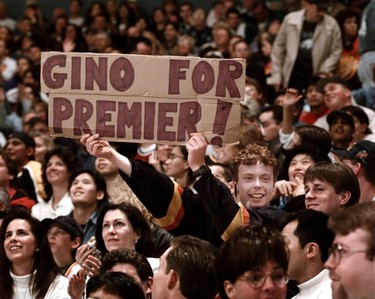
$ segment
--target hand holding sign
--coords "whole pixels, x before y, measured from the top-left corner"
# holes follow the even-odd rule
[[[186,145],[186,148],[189,154],[188,155],[188,161],[190,168],[194,171],[198,169],[201,166],[205,164],[205,155],[207,147],[207,142],[206,138],[203,133],[196,133],[191,135],[191,137]]]
[[[85,145],[87,150],[89,154],[98,157],[109,159],[110,161],[113,155],[113,151],[111,147],[107,141],[101,140],[99,134],[89,135],[91,134],[86,134],[82,136],[80,140],[83,145]]]

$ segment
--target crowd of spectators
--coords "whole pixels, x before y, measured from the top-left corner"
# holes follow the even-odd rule
[[[18,20],[9,18],[6,3],[0,0],[0,286],[0,299],[19,298],[126,298],[226,298],[249,299],[268,298],[371,299],[375,291],[375,84],[375,0],[217,0],[206,10],[187,1],[165,0],[149,14],[134,0],[105,0],[92,2],[85,12],[82,0],[71,0],[68,10],[57,5],[48,19],[35,0],[27,0]],[[193,134],[185,145],[118,142],[108,143],[95,134],[82,136],[81,141],[48,135],[48,95],[40,90],[41,51],[80,52],[191,56],[222,59],[240,58],[246,61],[246,80],[243,94],[238,142],[219,146],[210,145],[202,133]]]

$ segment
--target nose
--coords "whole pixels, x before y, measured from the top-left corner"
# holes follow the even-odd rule
[[[257,179],[254,179],[254,186],[259,188],[260,186],[261,188],[261,182],[259,178],[255,178]]]
[[[109,225],[108,232],[109,233],[114,233],[115,231],[114,227],[111,223],[111,225]]]
[[[310,199],[314,198],[313,193],[312,195],[311,190],[307,191],[306,190],[305,199]]]
[[[269,275],[267,275],[265,283],[263,287],[263,290],[268,290],[266,291],[274,290],[275,286],[275,283],[274,283]]]
[[[16,241],[17,239],[17,234],[16,233],[12,233],[9,238],[11,242],[12,241]]]
[[[334,268],[335,268],[334,258],[333,258],[332,254],[330,254],[324,265],[326,269],[330,270]]]

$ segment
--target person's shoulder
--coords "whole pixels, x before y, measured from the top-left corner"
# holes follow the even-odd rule
[[[70,297],[67,291],[69,283],[69,279],[66,277],[60,274],[58,274],[52,284],[51,284],[49,289],[45,297],[45,299],[69,299]]]
[[[285,21],[289,20],[294,21],[303,17],[305,13],[305,10],[303,9],[295,11],[289,13],[284,17],[284,21]]]

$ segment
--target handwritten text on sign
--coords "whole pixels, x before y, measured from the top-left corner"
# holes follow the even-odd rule
[[[72,53],[43,52],[41,72],[42,91],[49,93],[49,121],[50,131],[53,135],[77,138],[84,133],[99,133],[104,139],[121,141],[184,143],[192,132],[204,132],[212,143],[233,142],[237,140],[238,128],[240,117],[239,101],[243,95],[244,85],[244,60],[202,59],[194,57],[146,56],[137,55]]]

